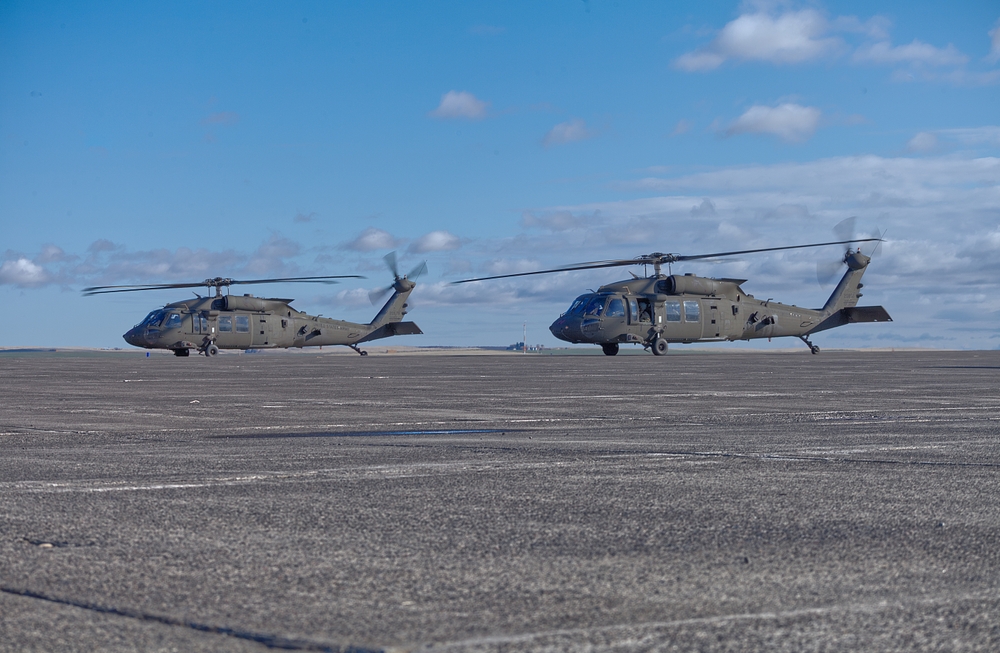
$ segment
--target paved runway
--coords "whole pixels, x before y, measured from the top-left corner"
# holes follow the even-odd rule
[[[140,353],[0,356],[0,651],[91,651],[429,650],[434,651],[775,651],[1000,650],[1000,352],[830,352],[802,353],[716,353],[665,356],[239,355],[181,359]]]

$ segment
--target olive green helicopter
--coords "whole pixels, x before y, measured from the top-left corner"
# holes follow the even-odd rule
[[[139,323],[123,335],[124,340],[134,346],[150,349],[169,349],[177,356],[189,356],[192,350],[211,358],[222,349],[248,350],[333,345],[345,345],[365,357],[367,353],[359,344],[398,335],[413,335],[423,333],[415,323],[402,320],[408,308],[407,300],[416,285],[413,279],[427,273],[426,263],[421,263],[406,275],[399,275],[395,255],[392,251],[384,258],[395,278],[389,286],[370,292],[369,296],[373,303],[390,291],[393,293],[369,324],[359,324],[300,312],[291,306],[292,299],[255,297],[249,294],[240,296],[221,293],[222,289],[237,285],[280,283],[308,283],[331,284],[340,279],[364,279],[358,275],[317,276],[244,280],[217,277],[194,283],[98,286],[82,289],[85,296],[100,294],[203,287],[215,288],[215,296],[202,297],[196,293],[194,298],[171,303],[152,311]]]
[[[852,323],[892,321],[882,306],[857,306],[863,285],[861,279],[873,255],[881,243],[880,238],[854,238],[830,242],[693,255],[683,255],[657,252],[628,259],[587,262],[551,269],[483,277],[452,282],[456,284],[560,272],[641,265],[653,267],[654,274],[611,283],[576,298],[567,310],[548,328],[556,338],[573,344],[588,343],[600,345],[607,356],[617,355],[621,344],[636,344],[658,356],[666,355],[670,343],[716,342],[782,337],[798,337],[816,354],[821,350],[808,337],[818,332]],[[832,245],[849,245],[828,278],[834,278],[841,265],[846,264],[847,270],[823,307],[811,309],[756,298],[741,289],[745,279],[699,277],[691,274],[662,274],[662,267],[681,262],[785,250],[821,247]],[[862,254],[860,247],[852,249],[851,244],[877,242],[870,255]],[[817,270],[822,283],[826,266],[820,263]]]

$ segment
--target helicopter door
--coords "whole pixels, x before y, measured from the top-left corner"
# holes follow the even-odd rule
[[[707,338],[716,338],[720,337],[721,331],[721,325],[717,299],[703,302],[702,307],[706,312],[702,337]]]
[[[271,331],[270,316],[259,314],[250,316],[252,324],[252,346],[256,348],[261,347],[270,347]]]
[[[609,301],[602,322],[602,334],[605,341],[612,342],[620,340],[627,333],[626,302],[620,297],[612,297]]]

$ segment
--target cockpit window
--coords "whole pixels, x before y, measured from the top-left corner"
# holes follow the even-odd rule
[[[609,303],[607,308],[606,317],[625,317],[625,307],[623,301],[619,298],[613,298]]]
[[[161,310],[154,310],[147,315],[146,318],[137,326],[158,327],[163,318],[165,313]]]
[[[603,311],[606,298],[607,297],[597,296],[591,299],[583,311],[583,315],[588,316],[600,316]]]
[[[163,324],[163,328],[166,329],[176,328],[181,326],[182,319],[180,315],[176,313],[171,313],[167,318]]]
[[[587,295],[582,295],[574,300],[570,307],[565,314],[575,314],[580,312],[585,304],[586,301],[589,296]]]

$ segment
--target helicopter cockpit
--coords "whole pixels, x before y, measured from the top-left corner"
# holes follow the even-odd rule
[[[158,327],[163,320],[167,312],[161,309],[158,309],[151,312],[139,323],[134,326],[139,327]]]

